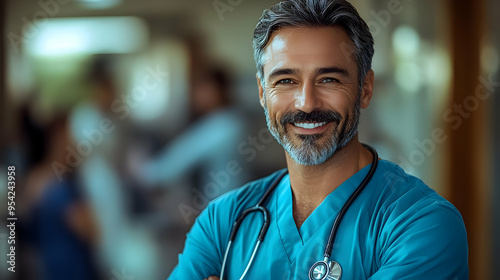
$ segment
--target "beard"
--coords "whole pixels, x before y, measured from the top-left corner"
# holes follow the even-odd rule
[[[332,110],[317,110],[307,113],[302,111],[290,112],[285,113],[278,122],[277,120],[271,120],[266,103],[264,108],[267,126],[271,133],[277,141],[288,153],[293,160],[302,165],[309,166],[318,165],[323,163],[333,156],[336,152],[345,147],[356,134],[358,129],[360,114],[360,93],[351,111],[343,118],[339,113]],[[296,135],[287,130],[287,124],[299,123],[308,122],[320,123],[324,122],[331,123],[335,123],[333,131],[328,130],[320,134],[304,135]]]

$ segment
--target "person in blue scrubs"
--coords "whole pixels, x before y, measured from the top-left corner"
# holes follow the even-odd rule
[[[373,39],[368,27],[351,4],[342,0],[291,0],[282,2],[265,10],[256,27],[253,40],[260,100],[265,112],[269,130],[284,149],[289,173],[281,180],[264,204],[269,212],[270,222],[269,228],[244,279],[309,279],[309,270],[314,263],[322,259],[332,225],[340,210],[368,173],[374,156],[358,140],[357,131],[361,109],[367,108],[373,95],[374,73],[371,69],[373,53]],[[349,208],[343,218],[334,241],[330,260],[335,260],[342,268],[342,279],[468,279],[468,250],[465,226],[458,210],[419,179],[407,174],[399,166],[381,158],[371,180]],[[276,172],[269,176],[250,183],[215,200],[200,214],[187,237],[184,251],[179,257],[179,263],[167,279],[218,279],[221,275],[222,265],[233,223],[244,210],[255,205],[280,172]],[[254,212],[244,219],[228,253],[224,273],[224,280],[240,279],[251,257],[263,220],[259,212]]]

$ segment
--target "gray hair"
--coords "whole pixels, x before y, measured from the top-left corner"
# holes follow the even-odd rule
[[[367,24],[360,16],[355,8],[348,2],[344,0],[287,0],[272,6],[264,11],[257,24],[254,32],[253,41],[254,57],[257,68],[257,75],[264,86],[263,55],[264,50],[268,44],[273,33],[283,27],[312,27],[339,26],[344,29],[354,45],[354,50],[350,50],[342,49],[350,55],[354,53],[358,67],[358,79],[360,89],[366,75],[371,68],[372,60],[374,53],[374,41]]]

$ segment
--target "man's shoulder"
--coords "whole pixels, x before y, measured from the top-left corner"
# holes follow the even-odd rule
[[[378,177],[383,181],[380,182],[384,191],[395,196],[405,197],[406,195],[411,194],[415,197],[419,197],[435,201],[446,202],[448,201],[440,195],[423,181],[415,176],[407,173],[398,165],[387,160],[381,160],[379,166],[380,168]]]
[[[428,216],[434,216],[438,217],[449,216],[455,216],[461,220],[460,212],[454,207],[454,205],[439,194],[420,179],[407,173],[398,165],[386,160],[380,160],[380,168],[381,176],[378,180],[382,180],[377,187],[380,192],[380,196],[384,198],[385,202],[382,210],[387,213],[391,213],[391,216],[403,216],[411,213],[421,215],[425,213]]]
[[[363,207],[373,207],[364,215],[371,215],[370,228],[377,229],[371,231],[374,235],[369,238],[376,241],[377,268],[372,276],[373,279],[383,279],[387,278],[396,279],[407,277],[416,279],[421,273],[435,275],[435,279],[451,279],[451,275],[456,276],[460,275],[460,279],[464,279],[468,273],[467,266],[467,239],[465,226],[459,211],[453,205],[418,178],[407,173],[400,166],[385,160],[380,160],[374,182],[369,187],[367,202]],[[432,260],[431,264],[428,260]]]
[[[208,205],[198,216],[188,236],[192,239],[210,234],[209,239],[218,244],[224,244],[227,240],[233,222],[243,210],[256,205],[273,180],[283,171],[279,170],[270,175],[248,183],[241,187],[228,192],[213,200]]]

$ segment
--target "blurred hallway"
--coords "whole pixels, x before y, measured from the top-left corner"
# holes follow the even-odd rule
[[[269,133],[258,97],[251,40],[254,27],[263,9],[279,1],[172,0],[57,0],[23,1],[7,0],[0,3],[2,35],[0,59],[0,164],[4,171],[0,179],[7,181],[7,166],[16,166],[16,206],[19,220],[18,273],[13,274],[7,271],[7,228],[0,226],[0,279],[33,279],[44,270],[44,255],[30,240],[28,200],[39,195],[28,180],[41,165],[50,171],[45,174],[54,178],[60,194],[66,193],[65,207],[54,209],[62,218],[75,205],[79,205],[78,218],[57,220],[67,235],[79,239],[81,224],[95,225],[96,239],[85,245],[100,277],[112,280],[124,274],[140,279],[164,279],[175,265],[186,234],[198,213],[215,197],[285,166],[282,150]],[[449,0],[430,1],[352,0],[369,25],[375,39],[375,95],[370,107],[361,114],[360,139],[376,147],[381,157],[399,164],[408,172],[416,175],[455,205],[463,215],[469,235],[471,279],[493,279],[500,271],[494,260],[500,259],[500,214],[500,168],[500,111],[492,109],[499,104],[500,68],[499,1],[484,0],[465,3]],[[64,140],[54,126],[63,115],[68,117],[68,139]],[[6,221],[8,192],[4,187],[0,192],[1,217]]]

